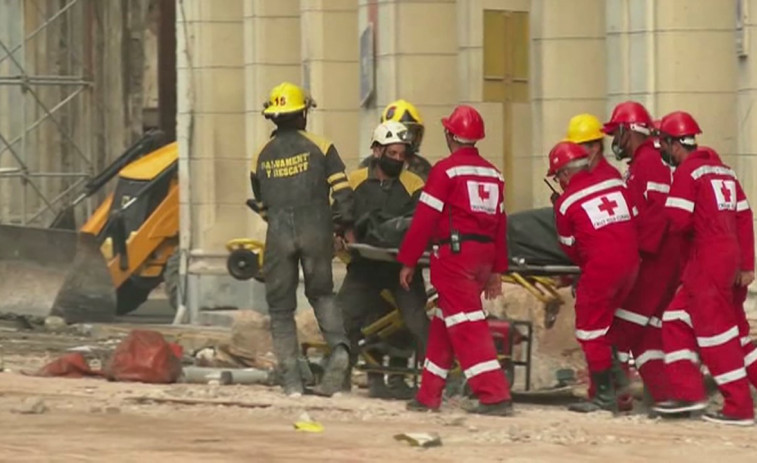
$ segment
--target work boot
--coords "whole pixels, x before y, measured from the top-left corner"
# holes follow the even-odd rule
[[[582,413],[589,413],[599,411],[610,411],[617,414],[618,408],[617,398],[613,379],[612,370],[608,369],[600,372],[593,372],[591,376],[596,389],[594,396],[591,400],[571,405],[567,408],[571,411]]]
[[[408,402],[407,401],[406,408],[408,411],[421,412],[426,412],[426,413],[430,412],[437,413],[439,412],[439,408],[433,408],[425,405],[414,398]]]
[[[630,412],[633,408],[633,397],[630,391],[630,386],[631,382],[627,370],[629,366],[620,361],[616,349],[613,347],[613,360],[611,369],[617,397],[617,403],[618,411],[623,412]]]
[[[724,415],[721,410],[715,412],[708,412],[702,415],[702,419],[706,421],[721,424],[736,426],[744,426],[742,427],[752,426],[756,423],[754,419],[747,419],[731,417]]]
[[[368,394],[370,398],[387,399],[391,398],[391,394],[385,382],[384,375],[381,373],[372,372],[367,374]]]
[[[676,415],[689,412],[695,412],[704,410],[707,406],[707,401],[693,401],[673,400],[669,400],[656,404],[652,408],[654,411],[662,415]]]
[[[300,397],[303,393],[304,389],[298,361],[297,359],[292,359],[281,362],[280,367],[280,383],[286,396],[295,398]]]
[[[344,382],[345,375],[350,365],[349,353],[344,345],[338,344],[332,351],[327,364],[322,378],[320,384],[315,387],[312,391],[317,395],[329,397],[342,389]]]
[[[406,383],[404,375],[389,375],[387,382],[388,389],[391,399],[400,400],[408,400],[413,398],[416,392],[415,390]]]
[[[503,417],[512,416],[514,412],[511,400],[507,400],[501,402],[490,404],[479,404],[466,410],[468,413],[492,416],[501,416]]]

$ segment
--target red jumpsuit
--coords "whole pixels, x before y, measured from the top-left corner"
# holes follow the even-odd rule
[[[447,373],[453,363],[453,355],[457,357],[472,390],[482,404],[492,404],[510,400],[510,390],[497,358],[493,339],[488,328],[481,302],[481,295],[491,274],[505,272],[508,266],[506,242],[506,216],[504,212],[504,184],[502,176],[496,168],[480,156],[476,147],[463,147],[433,166],[413,218],[398,255],[398,261],[407,266],[414,266],[430,242],[439,243],[450,238],[450,227],[459,231],[463,239],[460,253],[452,253],[449,244],[435,244],[430,263],[431,282],[439,294],[439,310],[431,323],[421,384],[416,400],[430,408],[440,407]]]
[[[589,371],[593,373],[608,370],[612,364],[611,342],[608,333],[613,321],[615,310],[623,304],[631,289],[637,274],[639,263],[636,233],[632,219],[634,212],[629,200],[623,181],[609,171],[596,169],[591,172],[579,172],[572,177],[569,184],[555,205],[558,238],[564,251],[581,269],[581,275],[576,292],[576,307],[575,335],[584,350]]]
[[[740,328],[746,323],[743,311],[738,306],[734,282],[743,263],[753,262],[753,252],[744,251],[740,245],[739,209],[749,209],[744,194],[734,172],[723,164],[715,152],[706,147],[693,152],[676,170],[666,206],[671,222],[671,231],[683,235],[686,240],[686,256],[681,285],[663,316],[663,343],[671,399],[698,403],[707,399],[698,364],[698,352],[714,379],[724,398],[723,414],[736,419],[750,419],[755,416],[745,366],[745,351],[741,344]]]
[[[745,196],[741,192],[737,204],[737,221],[740,247],[742,251],[741,271],[753,271],[755,267],[755,249],[753,215],[751,208]],[[737,287],[734,294],[735,308],[739,317],[739,332],[740,340],[745,356],[745,365],[749,381],[757,389],[757,348],[750,336],[750,327],[743,307],[747,297],[747,287]]]
[[[627,300],[616,312],[612,332],[612,337],[620,353],[632,352],[637,368],[652,398],[657,402],[667,400],[667,384],[664,365],[664,354],[662,349],[661,318],[672,298],[679,283],[681,263],[681,235],[667,233],[668,221],[664,207],[672,179],[672,170],[663,162],[658,150],[654,148],[653,140],[649,139],[636,150],[629,166],[626,183],[631,199],[639,214],[636,221],[641,259],[637,280]]]

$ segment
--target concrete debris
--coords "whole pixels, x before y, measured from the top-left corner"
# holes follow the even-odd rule
[[[49,409],[45,403],[41,398],[28,398],[23,401],[21,405],[11,410],[12,413],[21,414],[43,414],[49,411]]]
[[[426,448],[442,446],[441,436],[437,433],[402,433],[394,436],[395,440],[407,442],[409,445]]]
[[[68,328],[68,324],[66,322],[62,317],[54,316],[47,316],[44,321],[44,327],[46,331],[55,333],[64,331]]]

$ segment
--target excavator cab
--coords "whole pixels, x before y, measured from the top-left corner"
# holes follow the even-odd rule
[[[0,312],[36,315],[57,314],[71,322],[110,321],[115,316],[133,311],[146,301],[150,293],[164,281],[171,302],[175,304],[178,281],[178,232],[179,228],[178,143],[163,144],[155,134],[149,138],[143,138],[88,184],[86,189],[69,208],[98,191],[112,178],[117,177],[116,186],[78,231],[67,230],[71,213],[65,210],[60,212],[49,229],[0,225],[0,236],[14,236],[13,250],[0,254],[0,271],[11,274],[23,268],[25,277],[39,281],[42,291],[19,293],[9,308],[0,300]]]

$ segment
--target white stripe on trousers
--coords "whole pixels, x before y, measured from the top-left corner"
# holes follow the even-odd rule
[[[664,361],[667,365],[678,361],[687,360],[693,363],[698,364],[699,360],[698,354],[694,351],[688,349],[676,350],[678,351],[669,352],[664,354]]]
[[[431,361],[426,357],[424,364],[424,369],[437,376],[443,379],[447,379],[448,370],[440,367]]]
[[[467,379],[470,379],[476,376],[487,372],[499,370],[501,366],[498,360],[489,360],[477,364],[470,367],[468,369],[464,370],[464,374]]]

